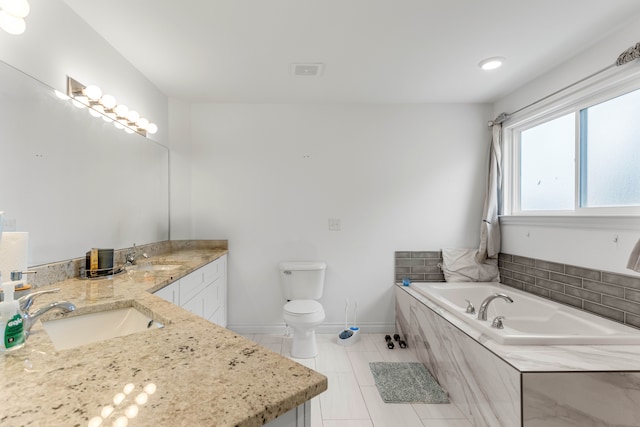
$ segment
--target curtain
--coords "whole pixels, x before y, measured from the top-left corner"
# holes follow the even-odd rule
[[[500,251],[500,246],[501,236],[498,216],[501,202],[501,161],[502,151],[501,147],[502,129],[501,123],[493,122],[492,129],[492,138],[490,146],[489,161],[489,167],[480,235],[480,243],[477,258],[480,263],[490,258],[497,258]]]
[[[637,272],[640,272],[640,239],[639,239],[632,251],[632,252],[628,261],[627,268],[633,270]]]

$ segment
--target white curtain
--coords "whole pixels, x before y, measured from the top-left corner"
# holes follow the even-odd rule
[[[627,268],[628,268],[637,272],[640,272],[640,239],[639,239],[632,251],[632,252],[628,261]]]
[[[489,166],[486,191],[484,203],[484,207],[481,225],[480,244],[477,257],[479,262],[483,262],[490,258],[497,258],[500,251],[501,236],[498,216],[501,202],[501,160],[502,152],[501,148],[502,126],[499,122],[492,125],[492,139],[490,147]]]

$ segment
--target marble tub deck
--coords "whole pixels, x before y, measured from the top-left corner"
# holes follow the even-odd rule
[[[102,419],[102,425],[111,425],[120,418],[129,417],[129,425],[142,426],[180,425],[241,426],[259,426],[298,406],[327,389],[327,377],[155,296],[153,292],[227,253],[226,249],[176,249],[151,258],[148,262],[180,264],[184,267],[172,272],[126,272],[109,279],[91,280],[69,279],[39,289],[60,287],[60,293],[41,296],[34,305],[39,307],[53,301],[67,300],[78,306],[75,315],[121,307],[132,306],[166,326],[161,329],[155,329],[63,351],[55,350],[40,322],[35,325],[25,348],[0,356],[0,378],[2,403],[0,407],[0,425],[5,426],[87,426]]]

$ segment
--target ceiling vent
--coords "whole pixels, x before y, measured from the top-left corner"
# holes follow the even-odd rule
[[[294,76],[311,77],[316,77],[321,76],[324,68],[324,63],[292,63],[291,66],[291,72]]]

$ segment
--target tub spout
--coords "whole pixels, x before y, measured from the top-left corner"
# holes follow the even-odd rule
[[[482,303],[478,311],[478,319],[485,321],[487,320],[487,310],[489,305],[494,299],[499,298],[504,300],[509,303],[513,303],[513,301],[508,295],[501,293],[494,293],[485,299]]]

